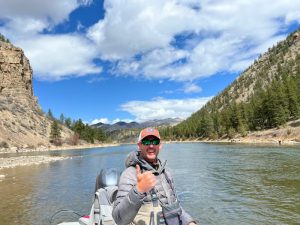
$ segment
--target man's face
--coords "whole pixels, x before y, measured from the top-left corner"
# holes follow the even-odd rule
[[[146,136],[142,141],[138,142],[138,146],[141,152],[141,156],[148,162],[150,163],[154,163],[157,161],[157,157],[162,146],[159,139],[157,137],[153,136]],[[158,143],[160,144],[157,144]]]

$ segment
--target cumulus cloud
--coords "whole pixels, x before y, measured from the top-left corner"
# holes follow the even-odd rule
[[[26,54],[31,61],[32,67],[36,72],[35,74],[36,78],[46,80],[60,80],[67,77],[74,76],[82,76],[88,74],[101,73],[102,68],[91,63],[96,55],[93,45],[83,38],[73,35],[60,35],[56,36],[50,35],[44,35],[42,36],[38,35],[29,40],[20,40],[19,43],[25,50]]]
[[[45,34],[42,32],[46,30],[51,31],[57,25],[68,21],[70,13],[79,7],[91,4],[91,0],[54,0],[48,1],[30,0],[26,1],[18,0],[9,0],[11,1],[0,0],[0,22],[2,22],[2,26],[0,26],[0,32],[7,36],[16,45],[23,48],[26,55],[29,59],[31,63],[35,77],[39,79],[50,80],[58,80],[69,77],[80,76],[102,72],[102,67],[94,65],[94,60],[98,57],[98,53],[95,49],[95,47],[85,36],[74,33],[57,35]]]
[[[128,112],[136,117],[135,121],[142,122],[155,119],[175,118],[178,117],[184,119],[191,115],[194,112],[198,110],[208,101],[213,97],[204,97],[202,98],[178,99],[173,99],[155,98],[149,101],[132,101],[125,103],[121,105],[121,110]]]
[[[200,87],[197,85],[193,83],[187,83],[186,85],[185,83],[184,89],[184,93],[198,93],[202,91],[201,87]]]
[[[97,43],[102,56],[103,57],[109,59],[121,59],[132,56],[138,53],[142,53],[153,50],[157,48],[165,48],[172,41],[175,34],[179,33],[183,30],[188,30],[193,28],[192,24],[196,23],[200,25],[200,21],[198,21],[194,11],[191,8],[178,5],[173,1],[165,1],[157,0],[149,1],[145,0],[135,1],[130,1],[118,0],[116,1],[105,1],[104,5],[106,12],[105,18],[89,29],[88,36]]]
[[[69,0],[65,1],[57,0],[46,1],[34,0],[28,0],[24,1],[20,0],[12,0],[8,1],[4,0],[0,0],[0,14],[2,18],[14,19],[15,18],[33,18],[37,20],[45,20],[52,21],[56,23],[60,22],[68,18],[70,12],[77,8],[79,4],[77,0]]]
[[[191,82],[201,78],[211,76],[219,72],[239,72],[248,67],[258,55],[285,37],[288,28],[291,24],[300,23],[300,1],[292,0],[263,1],[259,0],[246,1],[234,0],[203,1],[195,0],[124,0],[104,1],[105,14],[103,18],[87,29],[87,32],[80,35],[73,33],[54,35],[45,34],[45,31],[53,31],[57,25],[67,23],[72,12],[79,7],[93,5],[91,0],[26,0],[0,0],[0,31],[15,43],[25,46],[25,53],[29,56],[36,74],[41,73],[41,77],[55,80],[73,76],[80,76],[101,71],[94,63],[95,59],[107,60],[112,63],[113,67],[110,71],[118,75],[128,75],[161,80],[167,79],[183,82]],[[55,66],[56,72],[52,75],[52,68],[36,57],[30,58],[36,54],[37,49],[34,44],[27,43],[37,41],[40,47],[49,45],[49,40],[53,41],[51,52],[57,53],[62,58],[75,58],[64,68],[57,68],[57,58],[48,56],[47,64]],[[61,41],[69,38],[70,42],[81,44],[78,51],[74,50],[70,51],[69,46],[61,48]],[[47,58],[49,48],[44,47],[40,54],[42,58]],[[78,22],[77,30],[72,32],[86,32]],[[77,66],[79,56],[83,51],[82,60]],[[91,51],[91,53],[84,52],[84,48]]]
[[[225,71],[240,71],[246,68],[258,55],[286,36],[278,34],[285,31],[290,23],[299,22],[299,14],[300,2],[295,0],[267,1],[254,0],[250,1],[229,0],[212,1],[174,0],[132,1],[117,0],[105,2],[106,17],[90,28],[87,36],[96,43],[102,58],[116,61],[117,65],[114,71],[118,75],[123,74],[135,76],[142,76],[152,79],[168,79],[180,81],[191,81]]]

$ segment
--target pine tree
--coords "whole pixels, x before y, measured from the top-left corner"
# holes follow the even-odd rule
[[[52,120],[56,120],[55,119],[51,110],[50,108],[47,113],[47,117]]]
[[[7,42],[5,43],[10,43],[9,39],[5,38],[5,36],[3,36],[0,32],[0,41]]]
[[[94,131],[95,129],[95,134],[94,138],[99,141],[103,141],[102,142],[106,140],[106,136],[103,130],[99,128],[95,128]]]
[[[79,120],[74,122],[74,124],[72,128],[74,132],[78,133],[80,137],[81,138],[83,131],[84,133],[85,126],[80,118]]]
[[[290,119],[295,119],[299,118],[300,114],[299,99],[297,92],[297,87],[296,80],[292,77],[286,77],[284,81],[286,92],[287,93],[288,105],[289,115]]]
[[[275,81],[274,83],[275,84],[271,86],[272,88],[274,100],[273,116],[271,124],[271,127],[277,127],[283,124],[288,121],[289,112],[288,111],[288,99],[285,91],[284,90],[284,86],[282,82]]]
[[[71,127],[72,123],[71,118],[66,118],[64,122],[65,126],[66,126],[70,129],[72,126]]]
[[[61,141],[61,129],[57,121],[55,119],[52,123],[51,127],[50,138],[50,142],[56,145],[57,145],[57,146],[62,144]]]
[[[64,124],[65,118],[64,114],[62,113],[61,112],[60,119],[60,123],[63,124]]]

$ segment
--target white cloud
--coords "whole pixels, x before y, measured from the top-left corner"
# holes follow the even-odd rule
[[[23,46],[26,54],[30,60],[36,78],[48,80],[58,80],[72,76],[82,76],[88,74],[101,73],[102,68],[94,65],[92,61],[96,55],[96,51],[90,43],[82,37],[73,35],[55,35],[57,36],[49,35],[38,35],[29,40],[21,40],[17,44]]]
[[[73,76],[81,76],[101,71],[101,68],[95,66],[92,60],[101,58],[116,63],[114,74],[121,75],[141,76],[149,79],[185,81],[192,81],[224,71],[233,71],[238,72],[244,69],[261,53],[286,36],[285,32],[290,24],[295,22],[300,23],[300,0],[264,0],[241,1],[237,0],[220,0],[216,1],[206,0],[201,1],[197,0],[122,0],[104,0],[105,13],[104,17],[88,29],[86,36],[93,44],[75,33],[56,35],[42,34],[43,30],[53,31],[56,25],[68,22],[71,12],[81,6],[92,6],[92,0],[8,0],[0,0],[0,18],[1,22],[0,31],[14,43],[20,44],[34,66],[35,73],[46,79],[55,80]],[[64,68],[58,65],[57,58],[72,59]],[[76,32],[84,32],[79,20]],[[81,43],[78,50],[71,50],[70,46],[74,46]],[[40,58],[30,56],[39,52]],[[40,50],[35,46],[36,40]],[[62,46],[62,42],[66,43],[66,47]],[[44,64],[46,58],[48,65]],[[83,53],[80,60],[79,54]],[[69,45],[67,39],[72,42]]]
[[[44,28],[46,28],[62,22],[68,19],[70,13],[79,6],[78,0],[50,0],[52,1],[28,0],[25,1],[21,0],[0,0],[0,18],[8,20],[10,22],[14,23],[15,20],[25,20],[29,19],[36,22],[45,24]],[[13,27],[17,30],[21,28],[22,30],[22,26],[17,27]],[[23,26],[26,26],[26,23],[23,23]],[[85,4],[84,2],[80,4]]]
[[[164,69],[162,68],[166,65],[174,63],[174,69],[180,67],[180,60],[184,59],[190,55],[190,53],[184,50],[177,50],[172,47],[167,47],[169,48],[156,49],[142,56],[141,60],[137,61],[134,59],[124,60],[120,61],[116,66],[114,73],[119,74],[133,74],[134,76],[138,76],[142,75],[149,79],[161,79],[172,78],[175,73],[168,68]],[[178,70],[175,74],[179,74]]]
[[[166,48],[173,39],[174,35],[185,30],[193,29],[193,24],[201,24],[196,18],[195,11],[188,7],[177,5],[175,1],[155,0],[150,1],[144,0],[134,1],[117,0],[115,1],[105,1],[106,14],[104,20],[100,20],[99,22],[89,29],[88,36],[97,43],[100,51],[103,58],[110,59],[121,59],[131,57],[138,53],[144,53],[159,48]]]
[[[135,121],[142,122],[155,119],[175,118],[178,117],[184,119],[191,115],[193,113],[198,110],[208,101],[213,97],[204,97],[202,98],[178,99],[173,99],[155,98],[149,101],[131,101],[121,105],[121,109],[131,114],[136,117]]]
[[[99,51],[104,59],[118,60],[115,73],[136,76],[142,76],[152,79],[168,79],[180,81],[191,81],[220,72],[236,70],[240,71],[244,69],[261,53],[286,36],[277,34],[286,30],[290,22],[296,21],[300,24],[299,14],[300,2],[295,0],[262,1],[258,0],[248,1],[232,0],[209,1],[177,0],[156,0],[150,1],[142,0],[138,1],[132,0],[105,1],[106,17],[90,28],[88,35],[98,46]],[[175,39],[178,34],[185,36],[184,40]],[[141,56],[136,59],[136,55]]]
[[[54,80],[58,80],[69,77],[78,76],[82,76],[101,72],[102,68],[94,64],[94,59],[98,58],[98,53],[95,48],[94,44],[84,37],[75,33],[55,35],[45,34],[40,33],[44,30],[51,31],[55,26],[68,20],[70,13],[78,7],[91,4],[91,0],[47,0],[43,1],[37,0],[29,0],[25,1],[19,0],[0,0],[0,21],[4,22],[0,28],[0,32],[10,39],[14,44],[24,49],[25,54],[29,59],[33,69],[34,75],[37,79]]]
[[[184,93],[198,93],[202,91],[201,87],[200,87],[197,85],[193,83],[187,83],[189,84],[185,84],[184,89]]]
[[[286,23],[289,23],[293,21],[298,21],[296,22],[300,23],[300,10],[294,10],[296,11],[289,12],[285,18]]]
[[[102,122],[100,123],[109,124],[110,123],[108,118],[101,118],[97,119],[92,120],[92,122],[88,123],[91,125],[96,124]]]

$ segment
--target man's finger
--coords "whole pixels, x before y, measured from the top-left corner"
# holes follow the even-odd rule
[[[141,174],[141,170],[139,165],[137,163],[136,168],[136,174],[138,178]]]

